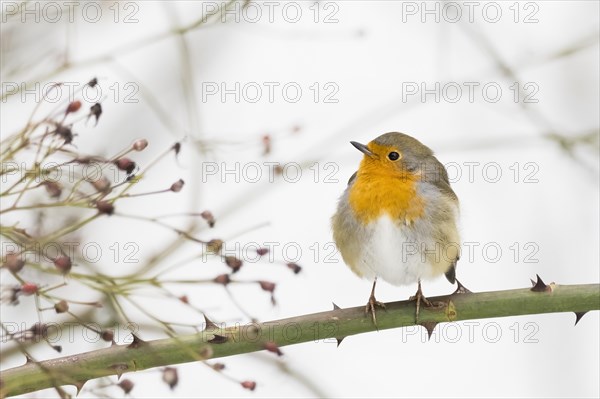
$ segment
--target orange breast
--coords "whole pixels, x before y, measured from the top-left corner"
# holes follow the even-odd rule
[[[386,214],[399,223],[410,224],[424,214],[424,200],[416,195],[416,183],[419,177],[406,171],[402,172],[374,167],[363,162],[349,193],[349,201],[356,217],[361,221],[366,224]]]

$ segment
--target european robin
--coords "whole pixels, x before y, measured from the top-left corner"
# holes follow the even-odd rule
[[[374,281],[365,312],[370,312],[376,326],[376,307],[385,308],[384,304],[375,300],[375,288],[378,277],[394,285],[418,284],[417,292],[411,299],[416,300],[416,319],[417,323],[421,302],[426,306],[433,306],[423,295],[421,289],[421,279],[429,279],[444,274],[453,285],[456,281],[455,270],[460,251],[457,224],[459,213],[458,198],[450,186],[447,171],[434,155],[432,150],[413,137],[402,133],[390,132],[380,136],[366,145],[351,141],[351,144],[364,154],[358,170],[352,176],[345,191],[339,200],[337,211],[332,218],[333,237],[345,263],[359,276]]]

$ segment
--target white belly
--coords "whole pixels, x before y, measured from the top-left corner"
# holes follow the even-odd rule
[[[362,276],[371,280],[378,277],[394,285],[406,285],[414,283],[421,279],[431,278],[434,273],[434,268],[426,258],[424,250],[435,251],[435,241],[428,242],[416,231],[410,227],[396,224],[387,216],[382,216],[368,227],[371,231],[369,241],[363,245],[356,267]]]

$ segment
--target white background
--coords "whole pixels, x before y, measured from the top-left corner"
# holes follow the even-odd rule
[[[122,201],[119,212],[148,216],[211,209],[218,221],[213,231],[202,228],[195,234],[202,239],[223,238],[230,249],[250,243],[279,242],[273,253],[278,262],[246,262],[235,279],[276,281],[276,306],[254,285],[231,286],[232,293],[250,314],[263,321],[328,310],[333,302],[342,307],[361,306],[368,298],[371,282],[359,280],[326,245],[332,241],[329,220],[350,175],[355,171],[361,156],[348,141],[367,142],[388,131],[403,131],[428,144],[448,167],[461,205],[461,240],[474,244],[472,257],[463,255],[457,274],[475,292],[527,287],[536,274],[557,285],[599,282],[598,169],[599,84],[598,1],[559,1],[475,3],[471,20],[465,3],[403,2],[296,2],[284,9],[285,3],[274,2],[271,23],[268,6],[261,2],[245,10],[235,8],[228,20],[189,31],[183,38],[165,33],[193,22],[219,2],[106,2],[96,23],[77,6],[73,23],[64,10],[59,22],[50,22],[42,7],[21,21],[19,15],[2,23],[2,82],[7,83],[62,81],[83,83],[97,75],[105,97],[99,127],[80,125],[76,142],[80,151],[111,154],[145,136],[151,145],[134,158],[142,165],[177,141],[184,140],[178,163],[169,158],[151,172],[137,190],[143,192],[164,188],[180,177],[187,181],[183,192]],[[517,317],[438,326],[429,343],[422,329],[396,329],[347,338],[339,348],[332,342],[309,343],[283,348],[283,358],[261,353],[223,359],[228,377],[258,382],[253,393],[199,363],[178,366],[181,383],[171,392],[156,371],[126,375],[135,383],[134,397],[599,397],[599,313],[591,312],[574,328],[573,313]],[[173,238],[173,233],[151,224],[112,217],[85,228],[84,237],[102,243],[104,268],[117,276],[140,265],[110,264],[109,245],[137,242],[142,262]],[[248,321],[218,286],[172,286],[173,292],[186,295],[216,321],[232,323]],[[23,126],[41,90],[15,95],[2,104],[2,138]],[[140,296],[141,303],[166,320],[201,324],[202,318],[172,301]],[[267,166],[254,184],[254,165],[266,162],[297,163],[305,166],[298,182],[269,178]],[[198,261],[178,270],[173,276],[191,278],[211,277],[228,271],[222,263]],[[206,94],[207,86],[234,89],[236,84],[263,87],[262,97],[253,103],[254,92],[238,91],[240,98]],[[377,292],[381,301],[404,300],[414,293],[416,286],[394,287],[382,282]],[[595,142],[565,152],[549,134],[572,138],[595,131]],[[22,315],[33,303],[26,298],[18,308],[2,305],[2,320],[35,322],[36,314]],[[456,103],[454,91],[424,96],[406,94],[407,86],[434,89],[437,82],[464,89]],[[279,262],[294,253],[281,251],[289,242],[300,248],[302,272],[295,276]],[[534,85],[536,103],[514,102],[513,83]],[[442,278],[424,284],[425,295],[443,295],[455,289]],[[191,243],[165,260],[164,268],[199,251]],[[291,82],[303,90],[297,103],[285,98],[280,88]],[[66,343],[63,355],[105,346],[78,342]],[[495,103],[481,89],[488,82],[503,90]],[[264,134],[272,135],[272,153],[263,157],[261,139]],[[135,84],[137,103],[125,102],[126,83]],[[337,89],[333,103],[324,102],[327,82]],[[277,82],[273,102],[269,102],[266,82]],[[22,364],[22,358],[3,359],[3,368]],[[59,73],[54,72],[66,56],[73,66]],[[36,347],[39,359],[57,355],[45,348]],[[160,331],[141,332],[143,339],[161,338]],[[501,248],[501,255],[481,250],[486,244]],[[465,82],[477,83],[471,102]],[[318,102],[311,87],[316,81],[321,90]],[[206,175],[208,165],[220,167],[216,175]],[[94,397],[98,391],[85,391],[79,396]],[[171,222],[187,227],[185,218]],[[297,8],[303,14],[292,24]],[[514,242],[521,249],[515,260]],[[4,273],[2,284],[13,282]],[[138,22],[125,23],[126,14]],[[164,38],[146,40],[162,32]]]

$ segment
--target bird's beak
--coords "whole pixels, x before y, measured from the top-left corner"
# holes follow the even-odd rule
[[[363,144],[353,141],[349,142],[357,149],[366,155],[370,157],[374,157],[376,155],[372,152],[371,152],[367,146]]]

